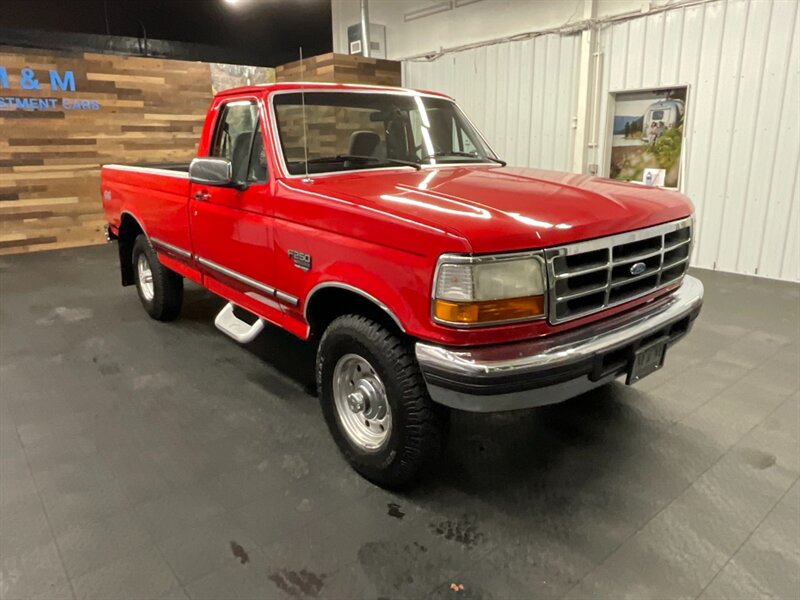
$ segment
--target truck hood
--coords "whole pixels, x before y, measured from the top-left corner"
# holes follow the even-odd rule
[[[314,179],[313,190],[436,227],[465,238],[475,253],[544,248],[633,230],[685,217],[693,212],[691,202],[679,193],[585,175],[533,169],[479,166],[425,168],[419,171],[377,170]]]

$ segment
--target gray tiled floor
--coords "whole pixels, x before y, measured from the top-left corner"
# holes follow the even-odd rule
[[[214,330],[211,319],[222,302],[196,288],[188,289],[183,319],[167,326],[147,319],[133,290],[119,288],[113,247],[0,258],[0,598],[146,599],[455,597],[472,598],[800,598],[800,285],[699,271],[707,290],[707,305],[691,336],[669,353],[667,367],[631,389],[619,384],[563,404],[527,412],[492,415],[455,415],[448,451],[429,477],[404,495],[390,494],[359,479],[339,457],[327,433],[311,390],[313,350],[279,331],[267,331],[250,347],[240,347]]]

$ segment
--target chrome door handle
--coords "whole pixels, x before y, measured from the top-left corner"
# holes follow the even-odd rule
[[[204,191],[199,191],[194,194],[194,199],[201,202],[204,201],[208,201],[211,197],[209,193]]]

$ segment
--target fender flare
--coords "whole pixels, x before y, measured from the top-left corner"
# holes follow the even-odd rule
[[[131,212],[128,210],[121,210],[120,213],[120,223],[117,229],[121,228],[122,222],[125,216],[129,217],[134,220],[141,230],[149,240],[149,237],[145,228],[142,224],[142,221],[138,218]]]
[[[401,321],[386,304],[371,294],[359,288],[342,282],[334,281],[325,281],[314,286],[308,293],[303,304],[303,316],[306,323],[309,323],[308,314],[308,310],[311,301],[316,293],[325,288],[336,288],[345,290],[359,295],[370,301],[384,311],[395,323],[404,334],[406,331]]]
[[[135,284],[133,267],[130,263],[130,259],[129,252],[132,252],[133,241],[125,239],[120,235],[123,221],[127,216],[134,221],[143,234],[147,237],[147,233],[140,220],[133,214],[130,211],[124,210],[120,212],[120,218],[119,225],[117,229],[117,241],[120,270],[121,282],[123,286],[129,286]]]

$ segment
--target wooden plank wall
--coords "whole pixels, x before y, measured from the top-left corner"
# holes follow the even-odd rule
[[[300,60],[276,67],[277,82],[298,81],[306,81],[373,84],[391,86],[401,86],[401,63],[397,61],[362,57],[358,55],[352,55],[330,53],[304,59],[301,70]]]
[[[187,162],[193,157],[211,95],[209,64],[151,58],[0,47],[0,67],[6,67],[10,88],[0,90],[0,97],[56,98],[58,107],[49,111],[0,108],[0,254],[103,243],[103,219],[99,189],[99,168],[102,163]],[[74,72],[76,92],[50,90],[49,69]],[[61,99],[98,101],[100,110],[64,110]],[[20,88],[20,73],[23,68],[32,68],[40,84],[40,91]]]

